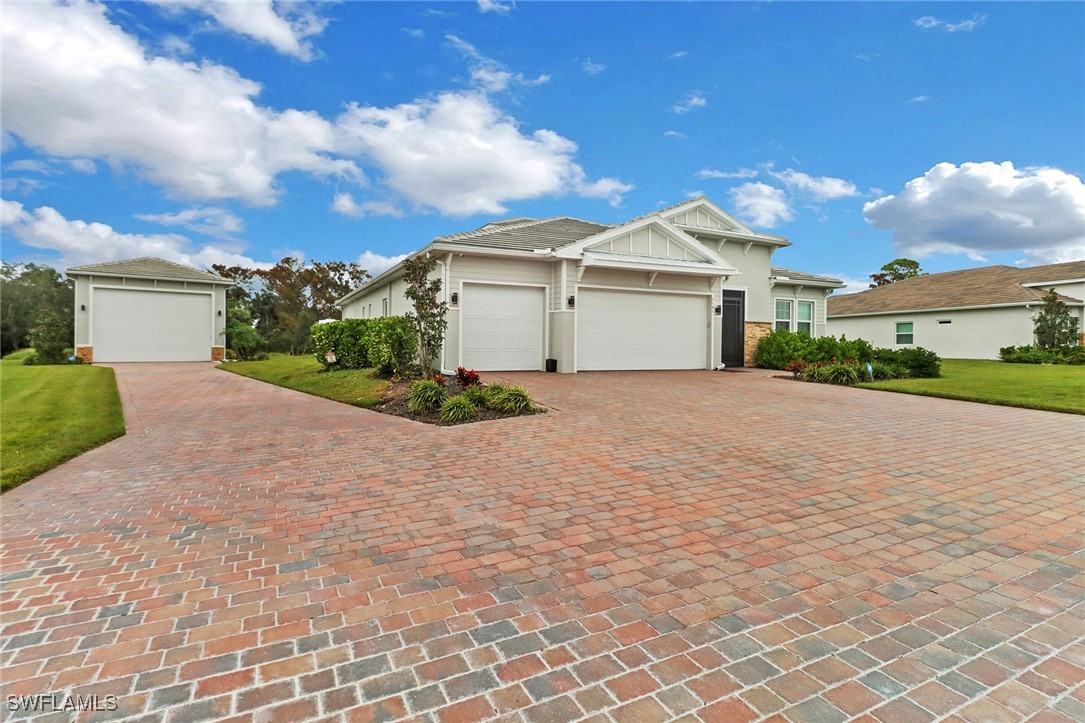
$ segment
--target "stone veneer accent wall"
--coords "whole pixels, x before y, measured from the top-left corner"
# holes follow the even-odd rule
[[[80,346],[75,348],[75,354],[77,358],[81,359],[84,363],[91,364],[93,363],[93,347],[89,346]]]
[[[746,322],[744,326],[744,364],[747,366],[754,366],[754,357],[759,340],[769,335],[772,330],[772,322]]]
[[[215,362],[223,361],[225,356],[225,346],[213,346],[211,349],[211,360]]]

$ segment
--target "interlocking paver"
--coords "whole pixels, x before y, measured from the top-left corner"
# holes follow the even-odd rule
[[[117,694],[119,709],[107,715],[128,720],[344,720],[656,720],[819,719],[1073,720],[1085,714],[1085,487],[1082,483],[1082,417],[787,382],[761,371],[488,375],[528,386],[550,410],[546,415],[441,429],[320,400],[195,364],[116,365],[129,434],[3,495],[0,549],[0,655],[4,694]]]

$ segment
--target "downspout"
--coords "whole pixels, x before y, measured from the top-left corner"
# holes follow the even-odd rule
[[[445,260],[437,260],[436,263],[441,267],[442,287],[442,302],[447,304],[449,299],[449,293],[448,288],[450,281],[452,258],[452,253],[448,252],[445,257]],[[440,359],[441,372],[445,372],[449,371],[446,363],[446,340],[442,340]]]

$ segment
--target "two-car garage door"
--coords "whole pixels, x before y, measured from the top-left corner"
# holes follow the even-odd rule
[[[577,366],[580,371],[611,370],[704,369],[706,362],[708,323],[708,297],[704,295],[622,291],[580,287],[577,301]]]
[[[212,295],[207,293],[187,293],[131,289],[95,288],[93,292],[91,332],[95,362],[146,361],[209,361],[212,344]]]

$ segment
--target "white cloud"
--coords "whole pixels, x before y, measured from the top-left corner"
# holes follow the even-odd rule
[[[698,189],[696,190],[683,190],[683,194],[686,199],[691,199],[701,197],[706,195],[703,190]]]
[[[423,29],[415,28],[409,28],[405,27],[401,29],[401,33],[402,32],[410,37],[417,39],[421,39],[425,37],[425,32]]]
[[[707,104],[707,99],[699,92],[695,91],[687,95],[678,103],[671,106],[670,110],[675,113],[680,114],[684,114],[696,108],[704,108]]]
[[[755,226],[765,228],[773,228],[780,223],[792,220],[793,214],[783,190],[758,182],[753,182],[744,184],[730,190],[732,205],[739,217]]]
[[[148,0],[170,11],[193,10],[210,16],[223,28],[268,45],[281,53],[307,61],[313,58],[313,49],[307,38],[320,34],[326,28],[328,20],[316,14],[313,4],[304,2],[274,2],[270,0],[246,0],[242,2],[227,0]]]
[[[187,209],[176,213],[150,214],[137,214],[135,218],[164,226],[179,226],[201,234],[226,239],[231,239],[237,234],[243,231],[244,225],[241,219],[226,209],[213,207]]]
[[[208,267],[214,263],[249,266],[269,266],[238,253],[235,245],[214,245],[194,246],[187,237],[177,234],[131,234],[119,232],[107,224],[68,219],[47,205],[30,211],[17,202],[0,200],[0,217],[4,230],[24,245],[58,254],[61,267],[145,256],[153,256],[195,267]]]
[[[912,98],[908,101],[911,103],[924,103],[930,100],[930,97],[925,95],[921,95]]]
[[[544,84],[550,80],[550,75],[542,74],[534,79],[528,79],[521,73],[513,73],[499,62],[480,53],[474,45],[453,34],[447,34],[446,39],[466,57],[472,60],[471,77],[477,87],[485,92],[499,92],[505,90],[510,83],[514,82],[520,85],[527,85],[531,86]]]
[[[696,172],[696,177],[702,179],[744,179],[753,178],[758,175],[758,171],[753,169],[745,168],[740,168],[735,171],[722,171],[713,169],[703,168]]]
[[[385,201],[374,201],[358,202],[351,193],[342,192],[335,195],[332,205],[332,210],[344,216],[355,218],[361,218],[369,216],[389,216],[400,217],[404,214],[392,203]]]
[[[551,130],[542,129],[528,135],[522,133],[516,120],[495,106],[483,92],[444,92],[432,98],[424,98],[387,108],[353,105],[338,119],[342,149],[373,160],[384,172],[389,185],[413,203],[455,216],[506,212],[505,202],[571,192],[581,196],[606,198],[614,204],[633,187],[611,177],[589,182],[584,171],[573,159],[577,144]]]
[[[334,137],[332,125],[315,113],[290,109],[278,112],[254,103],[261,87],[230,68],[208,62],[192,63],[161,57],[148,57],[138,41],[107,20],[103,5],[84,3],[65,5],[16,3],[5,6],[2,27],[2,59],[4,70],[0,123],[27,145],[54,156],[104,159],[117,169],[129,169],[178,197],[207,200],[238,198],[254,204],[273,204],[279,191],[275,184],[277,174],[293,170],[319,175],[361,179],[361,171],[351,162],[331,157]]]
[[[853,54],[852,57],[863,62],[870,63],[874,59],[880,57],[880,54],[876,53],[860,53],[858,54]]]
[[[916,26],[925,30],[939,30],[950,33],[961,32],[969,32],[983,25],[986,20],[986,16],[981,14],[976,14],[971,19],[965,20],[955,23],[949,23],[933,16],[924,16],[912,21]]]
[[[394,266],[407,257],[407,254],[396,255],[392,256],[385,256],[375,252],[368,250],[359,255],[357,263],[374,277]]]
[[[678,139],[684,139],[688,137],[687,134],[680,132],[672,130],[668,130],[663,133],[663,137]]]
[[[844,274],[832,272],[818,272],[819,274],[833,278],[840,279],[845,285],[843,289],[834,290],[834,295],[840,295],[856,293],[868,290],[871,281],[869,277],[862,279],[848,276]]]
[[[689,56],[689,52],[684,50],[680,50],[670,54],[667,58],[673,59],[677,59],[684,58]]]
[[[46,175],[53,173],[53,169],[50,168],[48,164],[43,161],[32,159],[22,159],[10,162],[6,165],[6,169],[10,171],[19,171],[35,173]]]
[[[590,75],[596,75],[605,71],[607,67],[605,64],[593,62],[590,58],[582,62],[582,71]]]
[[[1015,168],[1012,163],[979,162],[961,164],[939,163],[921,177],[910,180],[899,194],[886,196],[865,204],[862,210],[867,221],[874,228],[892,230],[895,245],[902,252],[914,257],[922,257],[935,253],[964,254],[974,260],[982,260],[985,253],[1023,251],[1029,263],[1051,263],[1085,258],[1085,185],[1079,177],[1056,168],[1042,167]]]
[[[419,14],[425,17],[429,17],[448,18],[455,17],[458,13],[432,8],[427,8]]]
[[[97,167],[93,160],[85,158],[76,158],[68,161],[68,164],[72,170],[82,173],[94,173],[97,171]]]
[[[19,171],[37,173],[44,175],[56,175],[62,172],[57,165],[63,165],[72,170],[83,173],[95,173],[97,168],[92,160],[84,158],[74,158],[66,161],[30,159],[22,159],[8,163],[4,168],[9,171]]]
[[[769,166],[765,171],[771,176],[787,185],[790,189],[806,195],[816,201],[823,202],[861,195],[853,183],[844,179],[825,176],[815,177],[789,168],[781,172],[776,172]]]
[[[504,15],[508,15],[515,6],[515,2],[510,2],[506,4],[501,3],[496,0],[477,0],[477,6],[480,13],[495,13]]]

